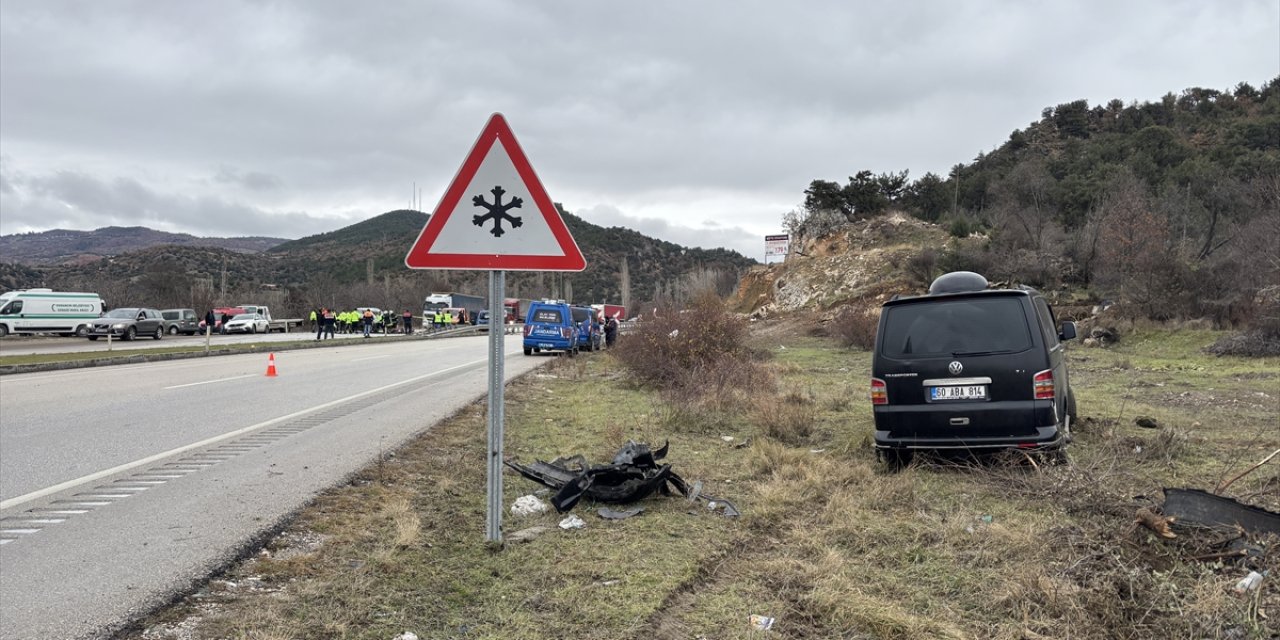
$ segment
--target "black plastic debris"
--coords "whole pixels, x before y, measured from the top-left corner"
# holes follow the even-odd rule
[[[667,495],[675,493],[687,497],[691,494],[689,485],[671,469],[671,464],[658,464],[668,454],[669,442],[654,451],[645,443],[629,441],[615,454],[610,464],[589,466],[583,456],[576,455],[547,462],[538,460],[528,466],[508,459],[503,463],[528,479],[544,485],[556,492],[549,501],[561,513],[571,510],[584,497],[600,502],[622,504],[639,501],[657,492]],[[693,492],[693,498],[725,504],[725,515],[738,515],[737,510],[727,501]]]
[[[1174,517],[1180,522],[1188,522],[1208,526],[1240,527],[1245,531],[1256,534],[1268,533],[1280,535],[1280,514],[1257,507],[1243,504],[1232,499],[1199,490],[1189,489],[1164,488],[1165,500],[1162,510],[1164,515]]]
[[[596,511],[600,517],[612,520],[622,520],[637,515],[645,511],[641,506],[634,509],[626,510],[617,510],[606,507],[602,507]]]

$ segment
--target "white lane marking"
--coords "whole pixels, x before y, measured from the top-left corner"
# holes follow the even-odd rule
[[[252,377],[256,377],[256,374],[245,374],[247,375],[236,376],[228,378],[218,379],[192,383],[164,387],[166,390],[216,383]]]
[[[65,522],[67,518],[12,518],[12,524],[55,524]]]
[[[10,538],[2,538],[4,539],[0,539],[0,545],[6,544],[10,543],[14,541],[14,539]]]
[[[357,362],[375,359],[377,359],[390,357],[394,354],[384,354],[386,355],[371,356],[362,358],[358,358],[350,360],[349,362]]]
[[[38,528],[24,528],[20,529],[4,528],[0,528],[0,534],[33,534],[41,530]]]
[[[162,460],[190,450],[198,449],[254,431],[390,389],[418,382],[429,378],[446,375],[457,370],[471,367],[488,362],[488,357],[449,368],[411,378],[301,410],[217,436],[110,468],[9,499],[0,501],[0,510],[6,509],[113,475]],[[87,498],[104,497],[95,494],[82,496]],[[507,356],[518,352],[512,350]]]

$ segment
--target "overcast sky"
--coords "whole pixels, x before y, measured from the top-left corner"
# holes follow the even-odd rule
[[[1192,86],[1229,90],[1242,80],[1257,86],[1280,74],[1280,0],[1045,2],[898,2],[656,1],[627,3],[550,1],[368,2],[297,0],[127,1],[1,0],[0,5],[0,233],[129,224],[209,236],[263,235],[298,239],[412,205],[416,181],[425,211],[432,211],[491,112],[503,112],[553,200],[597,225],[625,227],[688,246],[726,247],[762,261],[764,234],[780,232],[782,215],[799,204],[811,179],[845,180],[855,172],[909,170],[913,179],[972,159],[1039,117],[1042,108],[1077,99],[1145,101]]]

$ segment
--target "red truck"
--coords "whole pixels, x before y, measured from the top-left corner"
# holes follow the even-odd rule
[[[625,307],[621,305],[609,304],[594,304],[590,306],[596,310],[601,320],[609,318],[615,318],[620,322],[627,319]]]

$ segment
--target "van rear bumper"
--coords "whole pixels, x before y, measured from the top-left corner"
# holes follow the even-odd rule
[[[1024,436],[978,437],[965,438],[949,437],[893,437],[890,431],[875,430],[874,435],[874,448],[881,450],[994,450],[1015,448],[1029,450],[1048,450],[1059,449],[1065,446],[1067,441],[1062,430],[1056,425],[1036,428],[1036,435],[1028,434]]]

